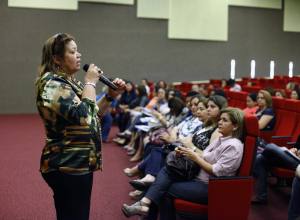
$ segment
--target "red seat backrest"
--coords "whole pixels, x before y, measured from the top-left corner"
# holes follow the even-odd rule
[[[242,91],[238,92],[232,91],[227,91],[228,98],[229,100],[229,104],[228,102],[229,106],[230,106],[242,109],[246,108],[246,100],[248,93],[249,92]]]
[[[253,93],[257,93],[263,88],[260,86],[243,86],[242,90],[250,93],[255,92]]]
[[[276,118],[276,123],[272,133],[272,136],[292,136],[293,132],[295,129],[297,121],[297,112],[300,107],[300,102],[298,101],[288,99],[284,99],[275,97],[272,97],[273,104],[273,108],[275,112]],[[268,140],[267,138],[267,141],[272,142],[272,139]]]
[[[259,135],[259,131],[258,122],[257,118],[254,116],[245,116],[244,118],[245,132],[244,149],[242,162],[238,172],[239,177],[240,176],[247,176],[251,175],[254,158],[256,154],[255,155],[256,149],[256,139]]]

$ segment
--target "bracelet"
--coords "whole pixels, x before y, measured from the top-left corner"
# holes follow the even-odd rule
[[[197,147],[194,146],[192,150],[194,151],[192,152],[196,152]]]
[[[93,86],[96,90],[96,84],[91,82],[87,82],[86,84],[85,82],[85,87],[86,85],[90,85]]]

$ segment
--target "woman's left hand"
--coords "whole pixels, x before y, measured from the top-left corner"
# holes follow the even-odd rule
[[[124,91],[126,83],[121,79],[117,78],[113,80],[113,83],[119,88],[116,90],[112,90],[114,89],[109,88],[108,93],[109,96],[113,98],[115,98]]]

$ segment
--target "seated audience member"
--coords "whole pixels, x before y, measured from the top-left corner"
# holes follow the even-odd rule
[[[272,87],[270,86],[264,89],[268,92],[270,92],[268,93],[272,96],[275,96],[275,89]]]
[[[245,115],[255,115],[257,110],[258,110],[257,101],[257,94],[255,93],[251,93],[247,95],[246,102],[247,107],[243,110]]]
[[[275,125],[275,114],[272,107],[272,97],[270,93],[268,91],[264,90],[260,90],[258,93],[257,98],[258,110],[257,108],[256,116],[258,120],[259,128],[262,131],[272,131]]]
[[[194,133],[199,127],[202,127],[203,122],[201,122],[197,116],[196,117],[198,103],[201,97],[197,96],[193,96],[191,100],[191,109],[192,115],[189,116],[183,119],[180,123],[173,127],[168,126],[168,129],[165,129],[165,132],[162,132],[162,134],[166,134],[169,138],[173,140],[174,139],[175,140],[180,137],[185,137],[189,135]],[[157,148],[157,147],[161,148],[164,143],[166,143],[166,140],[160,139],[162,140],[158,142],[153,140],[152,139],[150,134],[150,140],[145,146],[145,147],[140,145],[139,147],[142,147],[144,150],[144,157],[148,155],[151,151],[153,147]],[[158,119],[162,117],[163,117],[159,112],[157,116]],[[140,159],[143,155],[139,154],[138,156],[134,155]],[[137,153],[139,152],[138,150]]]
[[[217,95],[227,98],[226,94],[224,90],[220,88],[218,88],[213,90],[212,90],[210,94],[211,95]]]
[[[298,88],[294,88],[291,92],[290,97],[290,99],[297,100],[299,100],[300,98],[300,92]]]
[[[137,96],[129,105],[129,109],[133,109],[137,107],[143,107],[147,105],[149,101],[146,90],[145,86],[141,85],[139,85],[138,87],[137,85],[136,92]]]
[[[197,84],[193,84],[191,88],[191,91],[195,91],[195,92],[199,93],[200,88],[199,87]]]
[[[120,132],[123,132],[126,128],[127,124],[126,124],[124,119],[126,116],[125,112],[128,108],[131,102],[136,99],[136,94],[135,87],[133,83],[129,81],[127,81],[125,90],[122,94],[121,97],[118,102],[116,107],[116,111],[117,113],[115,117],[116,121],[117,121]]]
[[[292,90],[298,86],[295,82],[288,82],[286,85],[286,90],[292,91],[290,90]]]
[[[265,90],[260,90],[258,93],[257,97],[258,109],[256,113],[256,116],[258,120],[258,125],[260,130],[263,131],[272,131],[275,125],[275,116],[274,112],[272,108],[272,98],[269,92]],[[263,195],[263,193],[260,193],[261,189],[265,190],[265,186],[260,185],[265,183],[261,181],[265,180],[262,176],[262,172],[263,168],[261,168],[263,163],[263,158],[262,154],[264,151],[267,143],[262,139],[259,136],[257,139],[257,153],[256,158],[254,164],[253,176],[256,178],[256,190],[258,195],[254,198],[252,202],[255,203],[265,203],[266,199],[266,195]]]
[[[229,91],[233,91],[238,92],[242,90],[240,85],[236,83],[237,82],[233,79],[229,79],[227,82],[227,86],[229,87]]]
[[[162,88],[166,90],[168,89],[168,87],[167,83],[163,80],[159,80],[156,84],[155,87],[155,91],[158,91],[159,88]]]
[[[137,125],[145,125],[145,123],[141,122],[142,118],[147,116],[143,115],[142,112],[144,108],[140,107],[141,108],[135,108],[136,111],[140,111],[141,112],[139,116],[138,116],[133,120],[131,122],[128,128],[123,132],[117,134],[118,137],[113,139],[114,141],[115,142],[121,145],[125,144],[127,141],[128,138],[129,140],[128,146],[125,149],[131,146],[135,142],[136,138],[135,134],[132,133],[137,131],[135,127]],[[150,110],[150,112],[154,113],[157,111],[164,115],[168,113],[169,111],[168,102],[166,99],[166,92],[164,89],[160,88],[156,94],[158,95],[154,97],[150,100],[150,102],[146,105],[145,109]]]
[[[280,98],[286,98],[286,94],[284,90],[280,89],[281,90],[276,90],[275,93],[275,97]]]
[[[186,94],[185,101],[186,106],[183,110],[183,113],[185,113],[185,117],[189,117],[192,114],[190,110],[190,102],[192,98],[193,97],[197,95],[198,95],[200,94],[194,91],[190,91]]]
[[[130,126],[130,122],[133,116],[132,114],[131,114],[133,110],[138,109],[141,107],[145,107],[149,101],[146,91],[145,87],[143,85],[139,85],[136,89],[136,98],[129,103],[128,107],[125,107],[124,110],[124,116],[122,119],[123,128],[121,128],[125,130]]]
[[[179,91],[175,89],[168,89],[167,93],[167,97],[168,101],[170,98],[177,97],[181,99],[182,99],[182,95],[181,95],[180,91]]]
[[[154,112],[153,116],[158,120],[159,126],[154,128],[147,132],[145,132],[142,130],[137,129],[136,135],[137,134],[138,139],[137,144],[133,143],[133,145],[129,146],[128,147],[128,153],[130,153],[133,149],[134,155],[130,160],[131,162],[135,162],[140,160],[143,156],[144,150],[144,145],[147,144],[161,145],[163,141],[160,138],[160,134],[165,132],[172,127],[176,126],[177,125],[182,121],[185,116],[185,113],[183,113],[184,106],[184,102],[180,99],[175,97],[173,98],[172,98],[168,101],[168,105],[170,110],[168,114],[164,115],[158,112]]]
[[[111,104],[109,108],[108,108],[106,112],[101,119],[101,130],[102,140],[104,143],[108,142],[108,138],[111,128],[113,122],[113,118],[111,114],[112,109],[116,107],[117,103],[117,102],[115,99]],[[107,92],[107,87],[105,86],[102,93],[98,94],[96,97],[96,101],[98,102]]]
[[[144,85],[148,96],[150,96],[150,90],[149,83],[147,79],[142,79],[141,83],[143,84],[141,85]]]
[[[263,152],[258,154],[257,154],[255,163],[254,168],[254,176],[256,180],[255,196],[252,201],[253,204],[267,204],[267,196],[268,182],[267,184],[268,173],[272,167],[281,167],[293,170],[295,170],[298,165],[300,161],[300,151],[296,148],[287,149],[276,145],[272,143],[271,144],[267,144]],[[288,154],[285,150],[289,150],[293,154],[299,158],[298,160],[294,157]],[[299,146],[298,142],[295,146]]]
[[[199,94],[205,96],[203,97],[208,97],[208,95],[209,93],[207,88],[206,85],[202,84],[199,86]]]
[[[175,211],[170,204],[172,198],[179,198],[193,202],[203,203],[207,204],[208,200],[208,182],[210,176],[235,176],[242,160],[243,150],[243,144],[241,141],[243,130],[243,113],[241,110],[233,108],[228,108],[223,110],[222,110],[219,122],[218,123],[218,130],[222,136],[214,141],[203,151],[199,149],[195,150],[181,146],[176,149],[177,154],[184,156],[191,160],[195,161],[200,166],[200,173],[192,180],[185,180],[179,179],[175,176],[165,167],[160,171],[155,181],[148,190],[142,199],[131,205],[123,204],[122,211],[127,217],[137,215],[147,216],[147,219],[157,219],[157,207],[161,205],[160,214],[160,219],[175,219]]]
[[[299,210],[300,204],[300,166],[299,164],[296,170],[296,175],[293,182],[292,191],[289,205],[288,216],[288,220],[299,220],[300,218],[300,208]]]

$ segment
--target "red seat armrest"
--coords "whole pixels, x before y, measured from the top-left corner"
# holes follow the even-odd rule
[[[268,142],[270,142],[272,136],[274,132],[272,131],[260,131],[260,135],[259,136],[263,139]]]
[[[283,146],[287,144],[286,143],[290,141],[292,137],[293,136],[272,136],[272,137],[270,141],[272,143],[274,143],[279,146]]]

